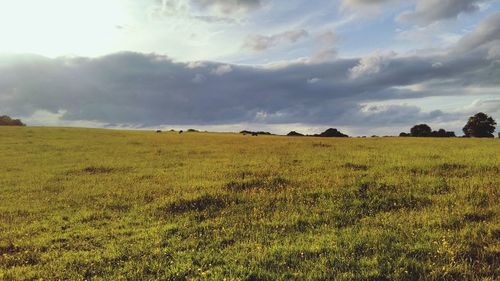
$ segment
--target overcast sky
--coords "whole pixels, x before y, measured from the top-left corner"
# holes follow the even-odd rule
[[[443,128],[460,133],[469,115],[482,111],[500,121],[500,1],[490,0],[143,0],[0,0],[0,113],[20,118],[33,125],[145,128],[195,128],[204,130],[233,131],[244,129],[260,129],[282,134],[294,129],[309,134],[334,126],[351,135],[396,134],[420,123],[428,123],[435,129]]]

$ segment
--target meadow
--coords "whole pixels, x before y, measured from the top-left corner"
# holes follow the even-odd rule
[[[298,138],[275,136],[245,136],[236,134],[155,132],[65,128],[0,128],[0,280],[498,280],[500,276],[500,139],[371,138],[363,139]]]

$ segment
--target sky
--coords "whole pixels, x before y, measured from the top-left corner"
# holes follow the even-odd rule
[[[109,0],[0,0],[0,113],[23,119],[28,125],[149,129],[192,128],[214,131],[265,130],[281,134],[292,130],[315,134],[331,126],[351,135],[394,135],[410,129],[415,124],[426,123],[435,129],[442,128],[460,133],[469,116],[482,111],[500,122],[500,0],[319,0]]]

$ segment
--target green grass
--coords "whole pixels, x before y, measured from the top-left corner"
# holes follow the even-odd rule
[[[187,133],[183,134],[86,129],[21,127],[0,129],[0,280],[184,280],[188,279],[233,280],[498,280],[500,273],[500,200],[500,143],[498,139],[425,139],[403,138],[333,139],[262,136],[256,137],[228,134]]]

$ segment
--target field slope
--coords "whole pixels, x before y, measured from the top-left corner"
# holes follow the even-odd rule
[[[0,280],[184,280],[188,279],[225,280],[498,280],[500,273],[500,143],[498,139],[426,139],[404,138],[334,139],[192,133],[184,134],[86,129],[21,127],[0,129]]]

